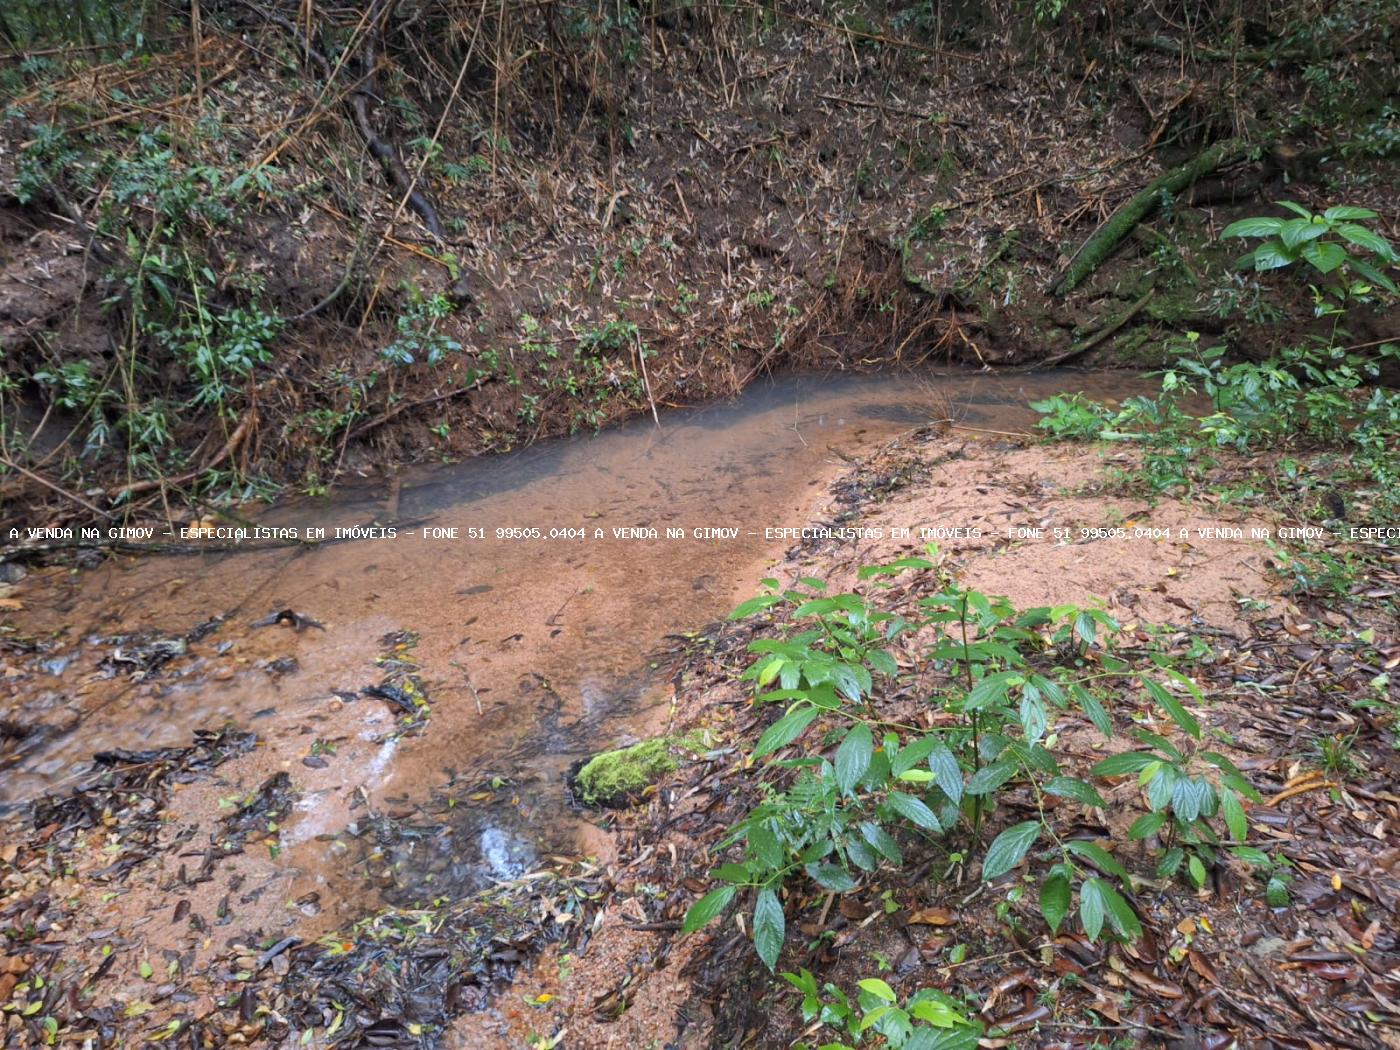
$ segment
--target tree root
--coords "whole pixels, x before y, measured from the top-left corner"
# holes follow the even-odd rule
[[[124,499],[168,486],[176,486],[186,483],[219,466],[231,456],[244,441],[256,420],[256,413],[250,410],[241,420],[222,449],[204,466],[174,478],[167,479],[163,478],[147,480],[116,487],[110,490],[107,495],[113,501]]]

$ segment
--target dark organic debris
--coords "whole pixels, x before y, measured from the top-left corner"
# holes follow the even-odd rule
[[[110,674],[127,673],[133,680],[140,681],[150,676],[176,657],[183,655],[189,650],[186,637],[167,638],[133,635],[111,639],[115,644],[113,649],[98,665]]]
[[[387,682],[383,684],[368,687],[363,691],[365,695],[385,700],[407,714],[412,715],[417,714],[417,707],[405,691],[392,683]]]
[[[286,607],[251,623],[252,628],[261,628],[279,624],[288,624],[298,631],[308,628],[326,630],[322,623],[310,617]]]
[[[267,952],[286,951],[293,962],[284,981],[258,983],[256,993],[259,1003],[283,996],[285,1002],[265,1031],[273,1041],[313,1027],[321,1031],[330,1023],[337,1023],[337,1041],[349,1046],[432,1047],[441,1029],[454,1016],[477,1008],[511,981],[519,967],[550,941],[589,930],[610,885],[593,865],[580,865],[571,873],[541,872],[497,886],[439,909],[389,909],[356,925],[350,932],[294,947],[277,944]],[[237,1008],[237,1002],[225,1002],[224,1009]]]

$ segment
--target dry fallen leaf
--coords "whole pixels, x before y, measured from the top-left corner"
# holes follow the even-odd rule
[[[907,921],[909,925],[920,924],[934,926],[945,926],[953,924],[956,920],[956,915],[947,908],[933,906],[918,910],[910,915]]]

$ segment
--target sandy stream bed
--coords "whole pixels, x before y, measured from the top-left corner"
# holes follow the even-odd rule
[[[49,829],[11,831],[4,852],[2,916],[40,923],[39,952],[15,944],[0,967],[0,996],[52,964],[55,947],[68,971],[100,972],[92,1002],[109,1006],[127,1045],[136,1045],[175,1019],[205,1019],[203,1045],[257,1043],[271,1032],[255,1004],[277,1011],[279,983],[297,963],[293,949],[262,957],[267,945],[292,937],[301,945],[344,928],[365,897],[346,889],[385,862],[383,853],[352,853],[336,829],[368,812],[407,815],[412,784],[373,782],[374,766],[413,738],[393,736],[395,710],[354,694],[384,676],[382,666],[312,695],[289,689],[271,665],[280,658],[299,658],[303,680],[338,674],[334,653],[311,656],[298,643],[304,632],[281,624],[242,636],[231,653],[201,652],[188,674],[209,686],[256,668],[269,702],[249,724],[261,737],[259,746],[169,790],[151,862],[134,864],[117,890],[93,876],[122,856],[121,825],[95,829],[65,856],[66,875],[39,862]],[[1219,651],[1239,646],[1260,616],[1280,619],[1301,646],[1315,633],[1359,631],[1358,624],[1334,613],[1311,617],[1283,596],[1263,542],[1197,537],[1197,526],[1273,526],[1282,524],[1170,501],[1096,494],[1106,454],[1084,448],[1031,446],[947,430],[906,437],[853,469],[828,460],[833,485],[810,511],[811,520],[879,527],[957,526],[982,532],[939,545],[965,583],[1024,607],[1101,599],[1128,631],[1171,625],[1201,634]],[[751,952],[730,927],[683,939],[674,934],[683,908],[701,892],[717,827],[692,837],[685,814],[709,814],[752,730],[741,692],[696,650],[673,666],[674,699],[667,695],[637,729],[706,727],[717,747],[707,762],[685,766],[639,808],[605,817],[614,830],[536,843],[521,863],[546,868],[552,851],[594,855],[605,889],[588,917],[587,950],[557,945],[520,964],[515,983],[492,998],[476,997],[444,1034],[443,1045],[456,1048],[521,1047],[542,1036],[570,1048],[701,1047],[744,1037],[747,1045],[785,1045],[802,1027],[782,1005],[755,1019],[754,1006],[768,989],[754,984]],[[1325,879],[1338,907],[1299,920],[1313,942],[1336,949],[1352,934],[1333,914],[1353,910],[1353,926],[1393,914],[1397,851],[1392,825],[1400,799],[1372,777],[1359,792],[1299,798],[1351,828],[1371,859],[1339,892]],[[917,538],[808,542],[722,588],[732,600],[754,593],[758,576],[819,576],[836,588],[853,586],[857,567],[923,551]],[[1234,734],[1242,765],[1280,784],[1298,772],[1297,751],[1280,746],[1243,690],[1214,701],[1204,719]],[[902,979],[974,988],[987,973],[1014,973],[1004,939],[992,969],[948,968],[939,942],[898,941],[898,918],[859,925],[859,936],[913,958]],[[1237,884],[1207,900],[1162,893],[1152,899],[1165,946],[1178,916],[1212,912],[1224,943],[1269,920]],[[421,674],[430,694],[445,682],[449,654],[394,640],[397,621],[370,613],[339,643],[407,662],[401,674]],[[280,772],[295,784],[270,834],[259,825],[243,850],[204,861],[222,820]],[[1115,953],[1096,988],[1124,988],[1171,1004],[1180,980],[1155,949]],[[514,809],[512,828],[530,828],[537,797],[561,790],[555,767],[536,784],[486,788],[464,773],[456,784],[464,807]],[[1172,530],[1171,540],[1009,540],[1008,525],[1077,528],[1140,524]],[[1067,713],[1060,726],[1066,747],[1091,759],[1097,745]],[[994,922],[973,907],[958,937],[995,945]],[[992,995],[990,1021],[1035,1002],[1014,986]],[[8,1045],[23,1045],[34,1029],[7,1012]],[[1380,988],[1378,970],[1361,965],[1348,988]],[[1301,962],[1292,973],[1336,995],[1338,977],[1312,977]],[[1369,942],[1393,963],[1394,936],[1371,929]],[[1082,1045],[1029,1034],[996,1045]],[[497,727],[503,751],[537,739]],[[1099,1017],[1141,1018],[1092,998]],[[137,687],[122,702],[150,701],[163,690]],[[536,703],[548,704],[555,687],[542,675]],[[173,595],[183,586],[174,568],[160,586]],[[911,885],[897,892],[913,906],[925,889]],[[3,673],[17,689],[17,660],[7,656]],[[1265,936],[1275,956],[1290,936]],[[1393,625],[1376,647],[1394,653]],[[1221,1018],[1220,1032],[1241,1024],[1239,1013]],[[202,862],[211,878],[185,884]],[[18,600],[45,582],[31,576]],[[102,967],[112,946],[120,962]]]

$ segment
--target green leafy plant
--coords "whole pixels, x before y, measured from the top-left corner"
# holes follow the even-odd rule
[[[1318,215],[1292,201],[1279,201],[1279,205],[1293,213],[1295,218],[1252,217],[1232,223],[1221,234],[1227,238],[1263,238],[1263,242],[1239,260],[1239,266],[1264,271],[1291,266],[1303,260],[1320,275],[1349,271],[1395,295],[1400,289],[1377,265],[1390,266],[1400,262],[1400,258],[1387,240],[1361,223],[1378,218],[1375,212],[1365,208],[1342,205],[1330,207]]]
[[[1167,686],[1113,654],[1109,641],[1120,628],[1105,611],[1073,605],[1017,611],[1007,599],[956,587],[944,576],[941,590],[897,614],[874,600],[892,575],[938,571],[934,560],[906,558],[859,570],[871,593],[828,595],[822,581],[803,578],[792,590],[764,580],[766,592],[738,606],[732,617],[784,614],[797,629],[785,637],[756,639],[748,646],[755,659],[740,677],[753,685],[755,705],[782,704],[785,710],[762,732],[749,757],[768,760],[765,795],[717,845],[737,855],[712,873],[720,883],[689,908],[682,930],[693,933],[718,917],[743,894],[753,900],[749,925],[760,960],[774,969],[788,930],[783,895],[790,881],[805,878],[831,894],[852,892],[884,866],[901,867],[911,846],[952,837],[974,846],[1003,789],[1028,789],[1040,815],[1001,829],[981,856],[982,879],[997,880],[1021,866],[1037,843],[1048,838],[1054,860],[1041,879],[1040,911],[1053,931],[1062,927],[1078,891],[1080,920],[1091,939],[1107,928],[1124,939],[1141,936],[1141,923],[1122,891],[1133,888],[1128,872],[1109,850],[1095,841],[1061,840],[1046,815],[1047,800],[1055,796],[1100,809],[1108,806],[1091,782],[1064,773],[1052,750],[1057,738],[1051,724],[1073,706],[1108,738],[1115,730],[1100,690],[1106,685],[1140,680],[1151,699],[1196,740],[1201,727]],[[1234,839],[1243,846],[1233,794],[1250,790],[1233,766],[1225,769],[1228,787],[1220,792],[1165,738],[1148,736],[1164,757],[1132,754],[1109,760],[1141,771],[1152,765],[1150,800],[1173,823],[1168,850],[1182,843],[1203,854],[1218,840],[1208,822],[1222,804]],[[917,671],[941,683],[927,701],[936,714],[934,731],[883,720],[874,705],[875,696],[905,673],[893,649],[916,653]],[[1192,802],[1160,795],[1162,786],[1187,783]],[[1169,665],[1158,669],[1192,692],[1195,685]],[[803,753],[803,740],[820,741],[815,751]]]
[[[381,351],[383,357],[398,364],[409,365],[420,360],[429,365],[439,364],[448,353],[457,352],[462,349],[461,343],[439,331],[438,325],[454,311],[451,301],[443,294],[427,296],[415,287],[409,290],[409,304],[395,321],[396,338]]]
[[[835,984],[827,983],[819,988],[815,976],[805,968],[796,973],[786,972],[781,976],[802,995],[802,1016],[805,1023],[817,1022],[844,1032],[852,1043],[836,1042],[823,1044],[822,1050],[847,1050],[877,1039],[892,1050],[974,1050],[986,1028],[981,1022],[969,1017],[962,1002],[935,989],[921,988],[901,1004],[899,997],[887,982],[877,977],[859,980],[855,1001]]]
[[[1229,759],[1216,751],[1198,748],[1204,735],[1197,719],[1171,691],[1151,679],[1144,679],[1145,687],[1189,741],[1184,750],[1163,735],[1141,728],[1134,730],[1135,737],[1148,747],[1111,756],[1096,764],[1091,772],[1103,778],[1136,774],[1150,809],[1129,828],[1129,839],[1140,840],[1161,836],[1157,874],[1166,879],[1183,873],[1197,889],[1205,884],[1209,868],[1217,863],[1217,851],[1225,844],[1245,863],[1261,863],[1261,851],[1247,845],[1248,821],[1241,799],[1259,802],[1261,797]],[[1199,703],[1201,694],[1185,675],[1167,672]]]

